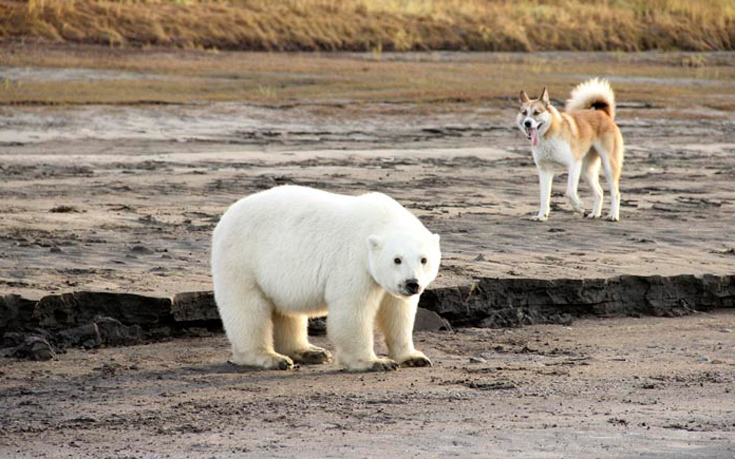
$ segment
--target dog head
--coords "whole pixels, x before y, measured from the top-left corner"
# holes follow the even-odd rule
[[[524,90],[520,92],[519,101],[521,105],[520,110],[517,116],[517,124],[522,133],[527,136],[534,146],[538,144],[539,139],[550,127],[552,118],[549,111],[550,105],[548,92],[546,87],[544,87],[542,94],[538,99],[530,99]]]

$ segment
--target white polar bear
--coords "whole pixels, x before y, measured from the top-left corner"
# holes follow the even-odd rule
[[[378,192],[355,197],[335,194],[300,186],[281,186],[249,196],[232,205],[224,214],[213,233],[212,266],[215,298],[227,336],[232,345],[232,363],[271,369],[288,369],[295,363],[323,363],[331,360],[330,352],[309,343],[307,335],[307,318],[327,314],[328,335],[335,347],[338,362],[349,370],[393,370],[400,364],[407,366],[426,366],[432,363],[423,353],[414,349],[412,331],[420,294],[437,275],[440,262],[439,236],[428,231],[418,219],[393,199]],[[373,348],[373,328],[376,321],[385,338],[391,359],[377,357]]]

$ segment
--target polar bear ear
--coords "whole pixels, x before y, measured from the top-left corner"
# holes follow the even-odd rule
[[[382,243],[382,241],[380,237],[376,235],[370,235],[367,239],[369,248],[372,250],[377,250],[381,247]]]

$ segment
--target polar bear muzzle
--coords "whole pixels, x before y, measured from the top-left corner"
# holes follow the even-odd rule
[[[401,286],[399,288],[400,291],[407,296],[411,296],[420,293],[420,285],[417,279],[413,278],[414,279],[409,279]]]

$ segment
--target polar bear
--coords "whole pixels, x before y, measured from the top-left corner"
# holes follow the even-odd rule
[[[232,346],[232,363],[268,369],[289,369],[296,363],[324,363],[331,360],[331,353],[308,342],[307,318],[327,314],[328,336],[335,348],[337,362],[348,370],[359,371],[393,370],[400,366],[430,366],[430,360],[413,346],[412,331],[420,294],[437,275],[440,263],[440,236],[429,232],[418,219],[393,199],[381,193],[347,196],[299,186],[281,186],[243,198],[227,210],[214,230],[211,261],[215,298],[225,331]],[[379,358],[373,351],[373,324],[378,325],[385,338],[390,358]]]

